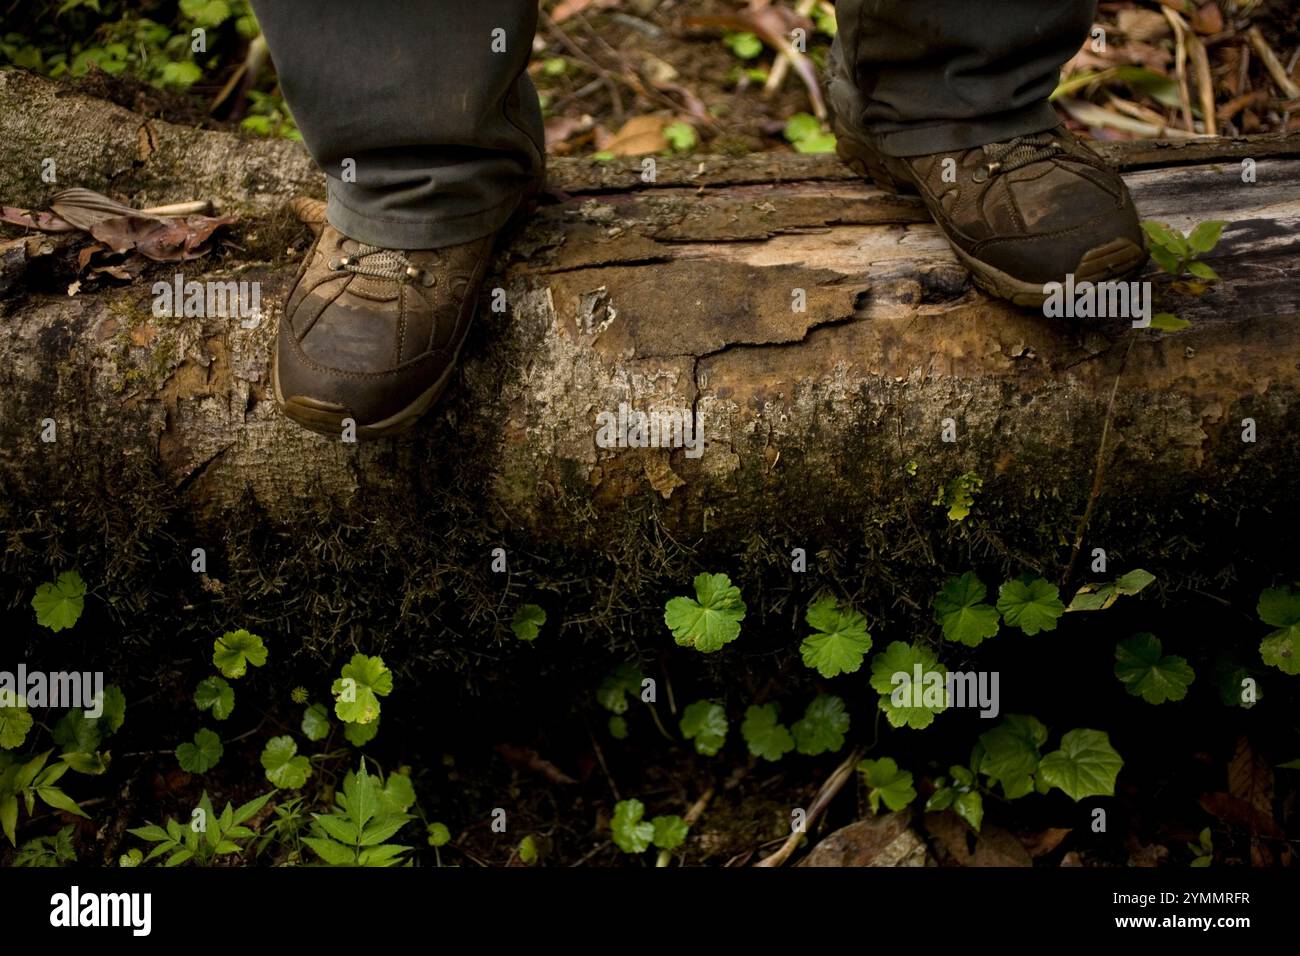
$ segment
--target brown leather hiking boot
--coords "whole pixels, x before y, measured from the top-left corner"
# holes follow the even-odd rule
[[[336,437],[343,435],[345,419],[353,419],[357,440],[385,437],[408,429],[438,399],[451,379],[458,355],[476,310],[479,286],[490,262],[496,237],[490,236],[461,245],[420,251],[386,250],[356,242],[326,223],[303,263],[289,296],[279,328],[272,371],[276,398],[287,417],[310,430]]]
[[[1074,275],[1075,282],[1116,280],[1140,270],[1148,256],[1136,209],[1121,176],[1064,127],[970,149],[903,158],[885,156],[837,123],[837,154],[852,169],[887,190],[918,193],[976,282],[985,291],[1023,306],[1041,306],[1045,300],[1044,285]]]

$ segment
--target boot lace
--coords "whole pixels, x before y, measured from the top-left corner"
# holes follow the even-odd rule
[[[433,275],[426,270],[417,267],[399,250],[387,249],[362,243],[354,254],[331,259],[329,265],[332,270],[349,272],[359,275],[401,282],[416,281],[428,286],[433,284]]]
[[[1064,151],[1061,146],[1049,132],[1018,136],[1006,141],[985,145],[983,149],[989,161],[984,166],[989,176],[997,172],[1009,172],[1053,157]]]

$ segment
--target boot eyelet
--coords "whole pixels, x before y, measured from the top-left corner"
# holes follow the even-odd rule
[[[972,180],[977,183],[982,183],[988,180],[990,173],[988,166],[979,166],[974,172],[972,176]]]

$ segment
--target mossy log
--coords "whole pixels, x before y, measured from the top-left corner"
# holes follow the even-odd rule
[[[80,509],[112,508],[143,488],[169,517],[234,538],[310,524],[326,509],[341,526],[385,523],[384,559],[400,563],[423,535],[458,549],[457,528],[481,520],[474,549],[500,535],[533,548],[611,554],[631,509],[650,509],[662,550],[736,551],[753,535],[785,534],[815,550],[874,523],[946,522],[937,489],[966,473],[984,482],[974,506],[1022,563],[1060,570],[1090,498],[1102,497],[1093,519],[1110,546],[1137,555],[1199,507],[1285,509],[1300,485],[1300,231],[1300,137],[1164,146],[1148,143],[1105,146],[1125,174],[1143,216],[1185,229],[1208,218],[1231,221],[1207,261],[1223,278],[1201,296],[1176,296],[1157,280],[1157,296],[1191,326],[1176,335],[1132,329],[1126,320],[1058,321],[996,302],[976,290],[917,200],[882,193],[825,157],[771,156],[661,160],[654,182],[643,182],[640,163],[554,162],[547,201],[496,265],[454,389],[408,437],[359,445],[304,432],[279,416],[269,389],[268,362],[279,311],[305,231],[286,227],[288,199],[320,193],[318,179],[300,146],[171,126],[19,72],[0,73],[0,200],[42,207],[54,189],[83,184],[139,206],[203,198],[244,218],[222,255],[77,292],[23,280],[9,288],[0,325],[0,475],[14,501],[9,520],[40,528],[41,502],[91,495]],[[250,329],[227,317],[154,318],[150,286],[180,271],[187,278],[260,281],[266,319]],[[597,416],[620,408],[698,413],[706,441],[698,458],[679,448],[599,448]],[[227,575],[249,574],[240,601],[255,600],[268,552],[232,549]],[[106,566],[143,531],[126,518],[102,530]],[[58,187],[41,182],[41,158],[57,159]],[[44,420],[57,422],[57,442],[41,441]],[[505,311],[492,311],[492,288],[504,289]],[[1255,161],[1255,182],[1242,182],[1244,158]]]

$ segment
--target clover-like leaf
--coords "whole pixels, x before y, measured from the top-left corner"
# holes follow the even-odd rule
[[[1288,587],[1265,589],[1258,599],[1257,614],[1264,623],[1274,626],[1275,630],[1265,637],[1260,644],[1260,652],[1264,663],[1277,667],[1289,675],[1300,675],[1300,590]]]
[[[324,739],[328,736],[330,728],[329,711],[323,704],[315,703],[305,708],[301,724],[301,731],[310,741],[317,742]]]
[[[512,619],[511,627],[516,637],[523,641],[532,641],[538,636],[541,626],[545,624],[547,617],[545,611],[537,605],[531,604],[524,604],[519,607]]]
[[[862,773],[868,788],[868,799],[873,814],[879,813],[879,805],[883,801],[890,810],[899,811],[908,806],[918,795],[913,786],[913,774],[909,771],[901,770],[892,758],[884,757],[876,760],[862,760],[856,768]]]
[[[1175,655],[1163,656],[1161,641],[1152,634],[1143,632],[1117,643],[1115,652],[1116,658],[1115,675],[1126,687],[1129,694],[1140,697],[1149,703],[1156,704],[1183,699],[1196,675],[1185,658]]]
[[[843,747],[846,734],[850,726],[850,718],[842,698],[834,695],[820,694],[810,702],[803,717],[792,726],[791,731],[799,753],[812,756],[828,752],[837,752]]]
[[[1044,755],[1039,765],[1038,774],[1044,785],[1061,789],[1076,802],[1088,796],[1113,796],[1115,780],[1124,762],[1110,744],[1108,736],[1105,732],[1087,729],[1076,729],[1063,735],[1060,749]]]
[[[625,713],[629,707],[628,696],[635,697],[640,693],[643,677],[640,667],[635,663],[624,663],[615,668],[613,672],[603,679],[596,692],[597,701],[604,708],[616,715]]]
[[[220,737],[216,733],[204,728],[196,732],[192,742],[181,743],[176,750],[176,755],[182,769],[190,773],[202,774],[208,771],[219,762],[224,750]]]
[[[751,754],[774,762],[794,749],[795,743],[790,731],[783,724],[779,724],[777,706],[773,703],[762,705],[752,705],[747,708],[741,728],[741,732]]]
[[[235,703],[233,687],[224,679],[216,675],[205,678],[198,683],[194,696],[195,704],[199,710],[211,710],[213,717],[218,721],[227,719],[233,711]]]
[[[291,735],[272,737],[267,743],[260,758],[266,777],[275,787],[283,789],[299,789],[305,784],[311,773],[310,763],[306,756],[297,755],[297,746]]]
[[[696,598],[674,597],[665,604],[664,620],[678,645],[694,647],[703,653],[713,653],[738,637],[746,609],[738,587],[732,585],[728,575],[701,573],[693,580]]]
[[[92,753],[98,748],[101,738],[96,719],[86,717],[83,710],[74,709],[67,712],[55,725],[52,731],[52,737],[55,743],[59,745],[63,753]]]
[[[75,570],[61,573],[55,582],[42,584],[37,589],[31,601],[39,624],[55,632],[72,627],[80,617],[84,608],[84,597],[87,592],[85,583]]]
[[[611,830],[614,843],[626,853],[636,854],[644,852],[651,844],[655,835],[655,828],[653,824],[642,819],[646,808],[640,800],[629,799],[617,802],[611,822]]]
[[[249,665],[260,666],[265,664],[268,653],[261,637],[242,629],[232,632],[227,632],[214,642],[213,663],[225,678],[234,679],[244,676]]]
[[[979,736],[979,760],[971,764],[988,777],[991,783],[1000,783],[1007,799],[1016,799],[1026,795],[1034,789],[1034,775],[1038,770],[1040,759],[1039,748],[1045,744],[1048,735],[1046,727],[1033,716],[1007,715],[998,726]]]
[[[716,755],[723,745],[728,731],[728,722],[723,707],[715,701],[701,700],[693,703],[685,708],[680,723],[680,728],[685,738],[694,740],[695,749],[698,753],[708,756]]]
[[[25,698],[10,691],[0,692],[0,749],[12,750],[22,745],[34,722],[27,708]]]
[[[343,669],[340,678],[333,682],[332,691],[336,701],[335,706],[336,716],[344,722],[366,724],[378,718],[381,707],[378,697],[390,695],[393,687],[392,674],[380,657],[372,657],[357,653]]]
[[[1030,637],[1042,631],[1050,631],[1056,628],[1058,620],[1066,609],[1060,598],[1058,587],[1040,577],[1023,576],[1001,585],[996,608],[1008,625],[1019,628]]]
[[[683,818],[677,815],[661,815],[654,818],[650,821],[653,828],[652,842],[659,850],[674,850],[684,843],[689,831],[689,827]]]
[[[880,694],[879,705],[891,726],[923,729],[931,724],[936,716],[948,708],[947,671],[930,649],[922,645],[895,641],[872,659],[870,685]]]
[[[374,740],[379,731],[381,720],[378,718],[366,724],[345,722],[343,727],[345,739],[354,747],[362,747]]]
[[[840,674],[855,672],[860,668],[865,655],[872,645],[872,638],[867,630],[865,617],[851,607],[841,608],[832,597],[824,597],[814,602],[806,612],[806,621],[815,632],[803,640],[800,649],[805,666],[816,669],[823,678],[831,678]]]
[[[984,640],[997,634],[999,626],[997,609],[983,601],[987,593],[986,587],[973,572],[968,571],[958,577],[949,577],[933,601],[936,619],[941,624],[944,638],[972,647],[977,646]]]
[[[444,824],[440,822],[433,822],[427,825],[427,841],[430,846],[440,847],[450,842],[451,838],[451,834],[449,828]]]

